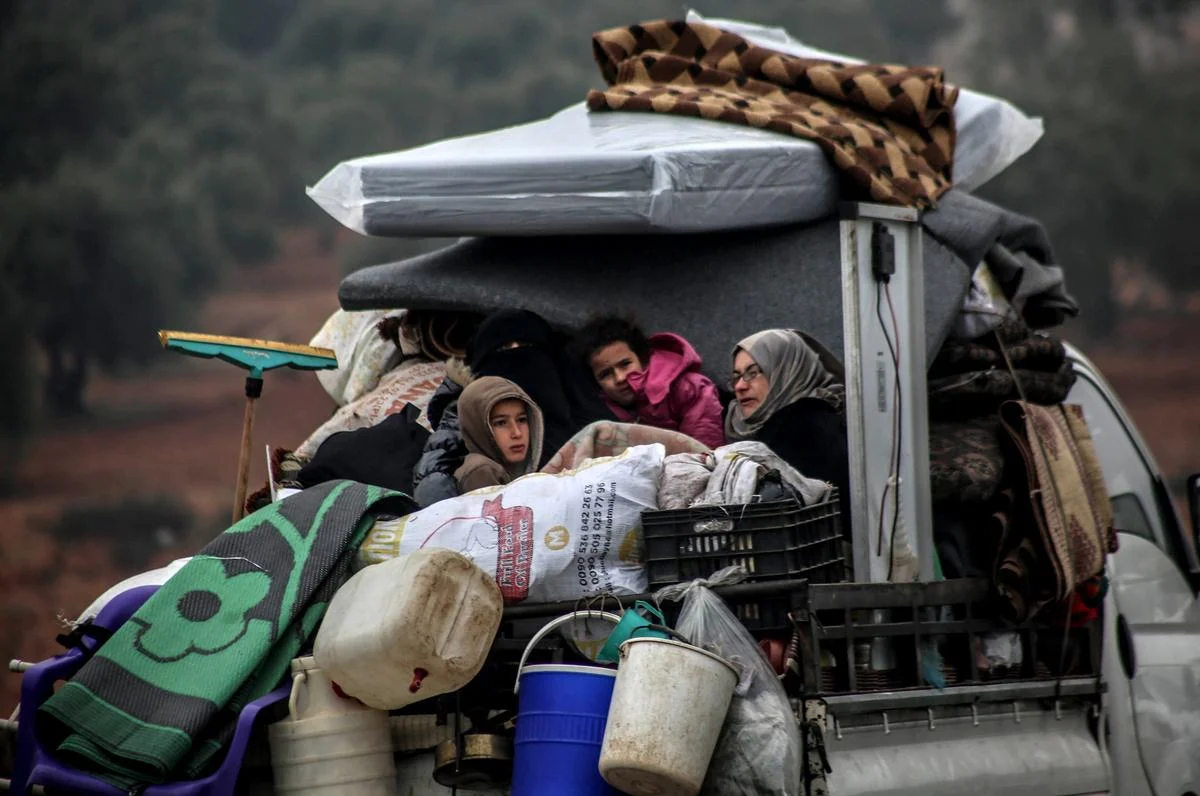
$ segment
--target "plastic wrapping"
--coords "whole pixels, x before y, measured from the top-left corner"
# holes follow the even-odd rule
[[[785,690],[752,636],[710,587],[735,584],[747,576],[744,568],[737,566],[720,570],[710,577],[663,588],[656,595],[659,600],[684,600],[675,628],[693,643],[730,661],[740,670],[741,675],[701,792],[702,796],[758,796],[762,794],[797,796],[800,792],[802,757],[800,731]]]
[[[953,327],[952,336],[962,340],[975,340],[999,327],[1004,320],[1015,317],[1016,313],[1007,299],[987,264],[983,263],[975,269],[969,291]]]
[[[806,221],[831,215],[839,198],[839,174],[815,143],[779,133],[714,121],[644,113],[590,113],[581,102],[542,120],[480,134],[444,140],[407,150],[348,160],[336,166],[307,192],[314,201],[346,227],[368,235],[393,236],[526,235],[718,231]],[[1002,100],[963,89],[955,108],[957,132],[953,179],[960,188],[974,190],[1022,156],[1042,135],[1042,125]],[[798,56],[857,61],[805,46],[781,29],[728,20],[705,20],[691,11],[688,19],[728,29],[753,42]]]

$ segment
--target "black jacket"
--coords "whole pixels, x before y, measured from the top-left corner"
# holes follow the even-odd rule
[[[826,481],[838,487],[843,529],[848,529],[850,522],[850,488],[847,433],[843,416],[828,403],[818,398],[803,398],[775,412],[753,438],[768,446],[780,457],[806,476]]]
[[[424,508],[459,494],[453,473],[462,464],[467,451],[462,440],[457,411],[457,400],[471,376],[461,361],[452,360],[447,363],[447,375],[431,399],[427,409],[427,417],[435,432],[428,439],[413,472],[413,496],[419,506]]]
[[[419,410],[410,402],[399,412],[390,415],[375,426],[333,434],[321,444],[310,462],[300,470],[297,480],[306,488],[334,479],[347,479],[391,489],[412,495],[414,466],[421,454],[430,435],[418,422]]]

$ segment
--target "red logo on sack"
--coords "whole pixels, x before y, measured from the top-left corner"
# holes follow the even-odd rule
[[[494,521],[497,531],[497,561],[495,578],[506,603],[519,602],[528,596],[534,544],[533,537],[533,509],[526,506],[502,507],[503,494],[483,504],[482,517]]]

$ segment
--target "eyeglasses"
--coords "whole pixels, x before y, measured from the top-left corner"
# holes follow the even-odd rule
[[[748,386],[759,377],[763,375],[763,370],[756,365],[751,365],[740,373],[736,372],[732,373],[727,384],[731,390],[735,390],[739,381],[744,381]]]

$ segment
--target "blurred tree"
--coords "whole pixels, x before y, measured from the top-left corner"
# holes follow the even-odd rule
[[[1200,118],[1200,61],[1180,45],[1177,59],[1142,50],[1138,33],[1147,27],[1165,31],[1162,14],[1174,7],[1167,3],[1092,2],[1088,0],[1050,0],[999,5],[973,0],[959,2],[964,27],[950,51],[971,85],[1006,97],[1031,114],[1045,116],[1046,136],[1021,162],[980,191],[983,195],[1043,220],[1049,230],[1068,277],[1068,285],[1085,308],[1081,319],[1096,338],[1111,335],[1116,318],[1109,280],[1109,265],[1118,258],[1142,260],[1180,287],[1200,288],[1200,273],[1188,256],[1190,228],[1184,221],[1196,201],[1194,178],[1200,171],[1200,139],[1193,133]]]
[[[230,264],[258,262],[274,254],[275,227],[298,203],[280,199],[293,171],[290,130],[282,121],[263,76],[221,44],[214,32],[211,0],[97,0],[79,7],[15,0],[0,40],[0,202],[6,208],[0,260],[5,289],[22,308],[22,331],[45,354],[44,404],[53,413],[79,413],[88,376],[96,366],[112,369],[126,362],[141,362],[154,348],[156,327],[180,320]]]
[[[274,46],[291,16],[299,4],[299,0],[256,0],[252,3],[241,0],[216,0],[214,12],[214,22],[217,34],[225,43],[246,54],[259,54]]]
[[[25,326],[20,298],[8,274],[0,270],[0,372],[5,376],[0,381],[0,449],[6,452],[0,458],[0,495],[7,493],[13,485],[14,470],[35,419],[35,409],[33,389],[35,382],[34,366],[29,334]]]

